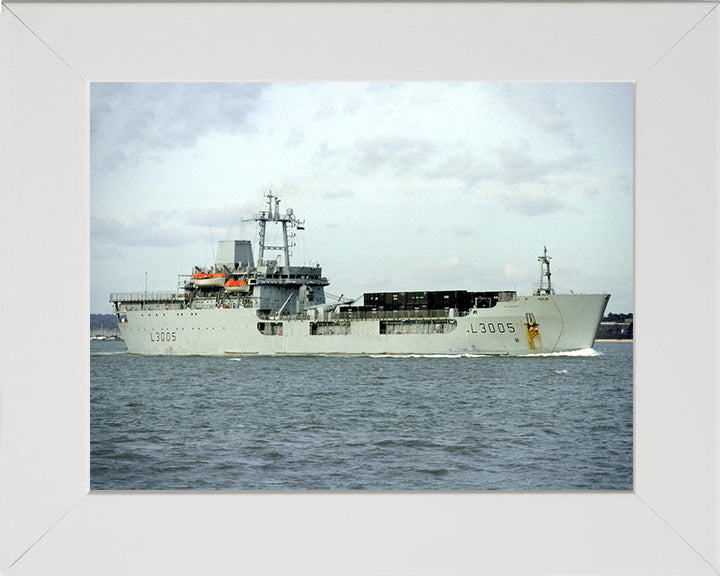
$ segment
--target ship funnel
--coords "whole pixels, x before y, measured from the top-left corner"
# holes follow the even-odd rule
[[[217,249],[216,264],[218,268],[225,266],[232,270],[239,268],[254,267],[254,263],[251,242],[248,240],[231,240],[227,241],[219,241]]]

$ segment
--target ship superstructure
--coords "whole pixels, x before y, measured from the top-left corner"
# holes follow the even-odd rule
[[[541,261],[540,287],[529,296],[518,296],[515,291],[441,291],[364,293],[362,305],[356,305],[357,300],[339,297],[327,302],[325,288],[329,284],[319,265],[291,266],[290,261],[295,234],[305,227],[290,208],[281,213],[279,197],[268,191],[265,207],[252,217],[258,224],[258,257],[255,263],[250,240],[219,241],[214,265],[209,268],[194,267],[190,276],[181,276],[177,292],[114,293],[110,296],[128,352],[143,354],[212,355],[229,354],[527,354],[569,351],[590,348],[609,298],[608,294],[556,294],[550,283],[550,259],[545,248]],[[282,245],[267,244],[267,226],[281,227]]]

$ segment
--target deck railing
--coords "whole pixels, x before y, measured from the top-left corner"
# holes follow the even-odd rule
[[[126,302],[148,302],[152,301],[181,300],[185,300],[185,295],[176,292],[166,291],[157,291],[155,292],[141,292],[119,293],[111,293],[109,301],[114,302],[119,301]]]

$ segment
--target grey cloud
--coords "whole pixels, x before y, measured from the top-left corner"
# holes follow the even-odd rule
[[[468,286],[468,279],[477,279],[479,285],[488,285],[484,281],[487,271],[476,263],[468,262],[455,255],[449,255],[440,261],[430,262],[419,268],[415,268],[408,271],[403,275],[403,283],[408,286],[414,286],[419,290],[426,289],[428,278],[432,278],[437,283],[437,289],[453,290],[460,286]]]
[[[93,167],[116,169],[123,164],[130,165],[140,159],[142,151],[148,149],[174,149],[191,147],[204,135],[210,132],[231,133],[240,130],[252,130],[250,123],[251,115],[256,109],[268,84],[204,84],[186,83],[182,84],[158,83],[93,83],[91,89],[91,140],[94,152]]]
[[[114,150],[109,152],[104,156],[103,163],[107,168],[111,170],[120,169],[128,163],[128,155],[121,150]]]
[[[554,136],[573,148],[580,149],[582,146],[574,127],[559,104],[556,93],[558,88],[550,84],[545,86],[545,90],[539,90],[537,85],[530,83],[505,83],[494,85],[510,111],[520,116],[526,121],[535,126],[544,133]]]
[[[436,168],[428,171],[428,176],[444,178],[458,178],[470,187],[487,182],[495,182],[507,185],[515,185],[525,183],[542,183],[588,168],[589,157],[580,151],[558,158],[545,159],[535,157],[526,144],[498,147],[491,157],[481,157],[474,153],[466,152],[450,157]]]
[[[102,215],[93,216],[91,224],[91,237],[95,240],[103,241],[122,246],[161,246],[166,247],[182,245],[190,236],[184,228],[168,224],[165,219],[168,215],[158,214],[149,215],[138,220],[128,221]]]
[[[245,202],[230,205],[206,206],[202,206],[181,212],[180,215],[181,221],[188,226],[194,226],[207,229],[211,224],[213,228],[219,229],[223,229],[234,223],[239,222],[243,219],[252,217],[259,208],[258,202]]]
[[[545,133],[557,135],[567,144],[574,148],[580,148],[581,146],[579,140],[572,124],[567,118],[556,116],[551,116],[543,120],[538,121],[539,126]]]
[[[550,177],[561,176],[587,168],[589,159],[586,154],[577,152],[559,158],[545,159],[537,159],[529,153],[529,149],[525,146],[519,147],[508,147],[498,150],[498,179],[505,184],[515,184],[525,182],[536,182],[545,181]]]
[[[633,196],[633,177],[632,173],[622,172],[619,172],[609,175],[598,184],[592,184],[585,187],[584,192],[585,197],[592,200],[598,199],[621,198],[632,200]]]
[[[307,140],[306,134],[301,131],[297,129],[293,129],[288,136],[285,142],[285,146],[289,148],[298,148],[302,144],[304,144]]]
[[[98,243],[94,243],[91,245],[92,257],[94,259],[112,259],[124,256],[123,255],[123,251],[116,246],[107,244]]]
[[[331,147],[328,140],[322,140],[317,146],[314,155],[313,164],[322,164],[326,167],[325,170],[329,170],[331,166],[336,166],[346,152],[335,147]]]
[[[319,106],[315,112],[314,117],[317,120],[322,120],[327,118],[335,114],[336,110],[334,106],[329,104],[325,103]]]
[[[328,199],[334,200],[335,199],[349,199],[355,197],[355,193],[351,191],[347,190],[329,190],[331,191],[326,191],[322,193],[322,197]]]
[[[466,226],[459,226],[454,229],[454,234],[460,236],[470,236],[474,234],[475,230],[470,227]]]
[[[354,97],[347,100],[342,109],[343,113],[347,114],[351,114],[356,112],[362,108],[363,104],[363,99],[356,97]]]
[[[536,216],[561,211],[572,211],[572,208],[564,201],[550,195],[541,195],[537,196],[524,194],[514,194],[512,195],[503,195],[502,198],[505,201],[508,211],[524,216]]]
[[[385,168],[400,172],[407,169],[428,165],[435,151],[435,147],[432,142],[426,139],[414,139],[397,136],[387,136],[379,138],[361,140],[354,145],[355,152],[351,160],[351,167],[356,171],[363,174],[369,174]]]
[[[121,246],[176,246],[208,239],[209,236],[215,241],[223,239],[231,232],[254,236],[254,223],[248,231],[242,220],[254,214],[258,207],[252,203],[243,203],[229,206],[209,206],[184,210],[153,212],[137,220],[120,219],[101,214],[93,216],[91,224],[91,237],[95,240]]]
[[[436,178],[451,178],[460,180],[469,186],[473,186],[479,183],[497,179],[500,174],[496,166],[494,166],[485,158],[471,152],[464,152],[450,157],[434,168],[428,170],[428,176]]]

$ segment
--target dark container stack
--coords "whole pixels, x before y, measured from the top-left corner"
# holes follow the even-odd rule
[[[499,292],[470,292],[463,290],[453,290],[449,291],[395,292],[367,293],[363,294],[364,306],[353,308],[357,310],[361,309],[374,311],[391,310],[433,310],[456,309],[464,313],[474,307],[483,308],[491,308],[499,302],[511,300],[516,296],[514,292],[507,291]]]

